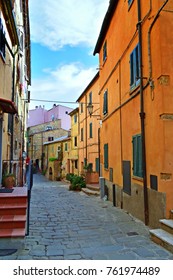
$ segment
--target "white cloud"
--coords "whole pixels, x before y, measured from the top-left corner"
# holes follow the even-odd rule
[[[81,44],[85,44],[85,46],[94,47],[98,36],[103,19],[109,3],[109,0],[49,0],[45,1],[35,0],[29,0],[30,6],[31,30],[31,38],[33,42],[39,43],[48,47],[53,50],[57,50],[61,48],[65,45],[75,46]]]
[[[33,79],[32,83],[31,92],[31,99],[36,99],[53,101],[49,103],[43,102],[39,102],[31,101],[30,108],[31,110],[37,105],[44,104],[47,109],[51,108],[54,102],[61,104],[57,101],[69,102],[69,104],[63,103],[69,107],[75,108],[78,104],[71,104],[70,102],[75,102],[92,79],[96,73],[96,68],[85,68],[78,63],[73,63],[75,64],[71,64],[63,65],[58,67],[54,70],[49,69],[45,69],[47,74],[47,78],[41,79]]]
[[[57,51],[67,45],[72,47],[83,46],[93,51],[100,31],[101,25],[109,4],[109,0],[48,0],[44,1],[36,0],[30,0],[30,14],[31,36],[32,42],[44,45],[51,50]],[[60,60],[60,64],[54,69],[46,65],[42,72],[44,72],[43,78],[36,79],[32,77],[31,98],[43,100],[51,100],[51,103],[31,101],[30,108],[31,110],[37,105],[43,105],[43,103],[48,110],[56,101],[75,102],[96,74],[96,69],[97,65],[87,68],[78,62],[69,63],[64,65]],[[74,108],[78,104],[69,104],[66,105]]]

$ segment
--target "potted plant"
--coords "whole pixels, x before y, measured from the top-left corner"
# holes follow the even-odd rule
[[[9,174],[4,175],[2,181],[3,188],[4,187],[10,189],[14,187],[15,187],[15,175],[11,173],[7,173]]]

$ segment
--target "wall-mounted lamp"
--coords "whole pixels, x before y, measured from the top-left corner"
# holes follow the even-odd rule
[[[93,107],[92,103],[89,103],[87,106],[88,112],[91,118],[91,115],[93,117],[97,117],[101,118],[100,115],[93,115],[93,109],[94,105]]]

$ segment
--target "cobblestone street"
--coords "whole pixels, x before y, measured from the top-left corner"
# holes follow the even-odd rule
[[[12,255],[0,257],[2,259],[27,260],[25,259],[66,260],[90,259],[99,260],[140,260],[149,259],[153,260],[166,259],[173,259],[173,255],[168,251],[152,242],[149,236],[149,229],[141,222],[125,212],[118,208],[113,207],[111,202],[103,201],[98,197],[91,197],[81,192],[73,192],[68,190],[68,184],[61,182],[51,182],[41,175],[34,175],[34,183],[31,198],[30,225],[29,236],[26,236],[22,243],[17,240],[13,243],[13,247],[19,243],[17,252]],[[4,243],[9,244],[8,240],[0,240]]]

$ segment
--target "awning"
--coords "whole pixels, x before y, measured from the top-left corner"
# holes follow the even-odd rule
[[[13,102],[10,100],[0,98],[0,110],[1,110],[5,113],[15,114],[18,113],[17,109],[14,103],[15,102]]]

